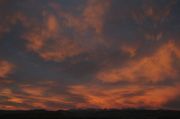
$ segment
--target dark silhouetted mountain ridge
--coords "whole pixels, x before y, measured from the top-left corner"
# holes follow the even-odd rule
[[[39,110],[21,111],[9,111],[1,110],[0,113],[0,119],[180,119],[180,111],[168,110],[141,110],[133,109],[119,110],[113,109],[109,110],[105,109],[104,110],[94,109],[88,109],[84,110],[70,110],[64,111],[66,110],[53,111]]]

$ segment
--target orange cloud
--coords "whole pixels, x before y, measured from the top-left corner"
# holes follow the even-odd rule
[[[89,26],[89,27],[93,27],[97,33],[101,33],[103,28],[103,24],[104,16],[108,9],[110,4],[110,1],[106,1],[108,0],[102,2],[102,1],[93,0],[89,0],[87,4],[87,6],[84,11],[83,13],[85,24]]]
[[[106,69],[97,73],[97,74],[96,78],[104,82],[114,83],[120,81],[122,81],[135,82],[140,80],[149,81],[155,82],[163,80],[169,77],[172,79],[177,77],[178,73],[176,69],[174,68],[173,63],[177,60],[173,58],[177,58],[180,59],[180,54],[179,56],[180,51],[179,47],[175,45],[176,44],[172,41],[173,42],[169,42],[160,47],[152,56],[146,56],[142,58],[137,60],[133,60],[129,62],[127,62],[124,66],[110,69]]]
[[[12,71],[14,67],[14,65],[6,61],[2,60],[0,60],[0,78],[6,78]]]
[[[163,36],[163,32],[159,32],[159,33],[154,34],[156,33],[145,33],[144,35],[145,39],[150,40],[157,40],[157,41],[161,40]]]
[[[12,94],[12,90],[8,88],[5,88],[1,89],[1,95],[3,95],[8,96]]]
[[[101,0],[97,1],[98,0],[88,0],[85,8],[82,12],[81,16],[77,17],[76,17],[71,14],[65,13],[61,13],[61,15],[63,15],[66,20],[67,21],[65,23],[69,26],[75,29],[78,33],[82,33],[83,34],[89,30],[93,29],[97,34],[101,34],[102,30],[103,30],[104,20],[105,13],[106,13],[110,5],[110,1],[106,0],[102,2]]]
[[[24,37],[28,42],[27,46],[29,50],[34,52],[36,53],[44,59],[46,60],[50,60],[60,62],[65,60],[65,59],[80,55],[81,54],[86,53],[90,51],[95,49],[96,45],[103,45],[102,38],[103,23],[104,16],[109,6],[110,2],[108,1],[104,1],[102,2],[94,0],[88,0],[85,8],[82,12],[80,16],[73,16],[71,13],[65,12],[57,7],[58,5],[55,6],[53,5],[50,6],[57,11],[57,16],[51,13],[46,13],[46,10],[43,15],[44,19],[44,22],[43,22],[32,30],[26,33],[25,33]],[[75,34],[74,33],[73,37],[68,36],[64,34],[66,28],[73,30]],[[87,38],[87,33],[91,32],[91,30],[93,34],[91,39]],[[60,19],[61,16],[64,19]],[[87,43],[87,39],[88,41],[88,46]]]
[[[0,108],[3,109],[17,110],[18,109],[47,109],[52,110],[65,109],[65,107],[61,107],[60,105],[72,104],[72,102],[66,99],[69,96],[62,94],[58,94],[51,91],[55,85],[55,83],[50,81],[46,81],[36,85],[25,84],[21,84],[16,88],[19,88],[20,91],[18,92],[11,89],[11,87],[2,87],[0,91],[0,96],[4,97],[6,98],[5,102],[3,99],[0,99]],[[58,104],[57,106],[51,105],[53,106],[49,105],[53,103]],[[17,105],[15,106],[12,104],[16,104]],[[18,103],[19,106],[17,106]]]
[[[60,105],[66,105],[71,104],[71,102],[66,100],[65,98],[67,97],[61,95],[57,95],[41,96],[35,96],[29,95],[31,96],[24,96],[22,97],[26,100],[22,103],[24,104],[32,106],[32,108],[39,109],[43,109],[54,110],[65,109],[65,107],[61,107]],[[50,103],[60,104],[58,105],[48,105],[48,103],[52,104]]]
[[[164,19],[169,16],[172,9],[172,6],[177,2],[174,0],[172,1],[168,4],[160,9],[157,5],[156,7],[155,4],[150,2],[148,5],[147,3],[145,4],[143,10],[144,8],[144,14],[147,18],[148,17],[157,22],[163,22]]]
[[[27,85],[22,85],[24,86],[21,86],[23,92],[24,92],[30,95],[40,96],[44,94],[47,89],[45,88],[47,87],[35,87]]]
[[[2,107],[2,109],[7,110],[27,110],[27,108],[24,108],[20,107],[20,108],[16,106],[8,105],[6,105],[0,104],[0,107]]]
[[[23,103],[25,101],[23,99],[15,97],[13,97],[9,99],[6,101],[17,103]]]
[[[94,85],[76,85],[70,87],[70,91],[71,93],[79,96],[84,98],[85,100],[85,102],[80,102],[76,104],[76,107],[79,108],[90,108],[94,107],[99,108],[136,108],[140,107],[155,108],[159,108],[166,104],[168,101],[174,99],[178,94],[179,86],[169,87],[154,87],[148,86],[150,87],[140,86],[136,85],[138,86],[133,85],[129,86],[124,86],[116,88],[115,87],[111,88],[104,88],[100,86]]]
[[[58,30],[58,22],[56,17],[52,15],[51,14],[48,18],[47,23],[47,25],[49,32],[56,33]]]
[[[121,51],[127,54],[131,57],[134,57],[136,55],[137,49],[137,48],[133,46],[134,47],[126,45],[122,45],[120,48]]]
[[[83,49],[78,46],[74,41],[66,39],[61,39],[63,40],[55,41],[56,44],[55,44],[50,47],[54,47],[50,50],[48,50],[46,51],[41,53],[40,56],[47,60],[62,61],[67,58],[70,58],[74,56],[78,56],[80,54],[84,52]]]
[[[29,50],[35,52],[40,55],[43,59],[47,60],[62,61],[67,58],[69,58],[78,55],[83,51],[79,45],[73,40],[71,40],[67,37],[62,35],[62,33],[60,33],[59,28],[60,27],[58,24],[57,19],[56,17],[52,15],[48,15],[47,20],[40,28],[35,28],[34,31],[32,31],[24,35],[24,37],[28,42],[27,46]]]
[[[175,3],[176,5],[176,0],[173,0],[168,3],[170,4],[166,4],[164,7],[163,5],[160,7],[156,5],[156,2],[150,1],[144,1],[143,4],[142,9],[141,6],[139,10],[139,8],[134,10],[133,12],[132,10],[132,13],[133,19],[139,23],[142,23],[147,19],[153,20],[151,21],[155,24],[156,24],[164,22],[167,17],[169,17],[169,16],[174,5]],[[142,10],[144,11],[141,11]]]
[[[159,6],[156,1],[148,1],[144,0],[142,5],[138,8],[135,8],[135,9],[131,11],[132,15],[132,19],[138,24],[142,26],[141,27],[139,30],[142,35],[143,32],[144,36],[144,39],[149,40],[157,40],[155,41],[163,40],[163,37],[166,36],[166,31],[167,29],[163,26],[166,26],[161,24],[166,24],[166,20],[167,22],[170,17],[171,17],[171,13],[174,5],[176,4],[176,0],[174,0],[167,2],[168,3],[160,6]],[[148,23],[152,25],[147,26],[146,24]]]
[[[12,102],[20,103],[21,100],[22,102],[22,104],[31,106],[31,108],[42,109],[56,110],[61,109],[65,109],[65,107],[61,107],[60,105],[65,105],[72,104],[72,102],[66,99],[68,96],[64,94],[54,93],[53,90],[57,84],[56,82],[52,81],[45,80],[47,81],[40,82],[36,82],[36,85],[24,84],[20,84],[19,87],[21,91],[19,94],[9,94],[9,101]],[[49,105],[50,102],[50,104],[53,103],[58,104],[57,106],[53,105]],[[24,108],[29,108],[26,106],[24,106]]]
[[[0,37],[2,40],[1,36],[2,38],[4,34],[10,32],[13,27],[17,22],[21,23],[24,27],[29,27],[31,25],[27,17],[20,12],[19,11],[11,12],[6,13],[5,11],[2,13],[3,19],[0,20]]]
[[[3,97],[7,98],[6,99],[5,101],[2,99],[0,99],[0,107],[1,109],[10,110],[25,109],[27,108],[25,107],[17,107],[17,105],[11,105],[14,103],[20,104],[24,103],[24,98],[21,98],[16,95],[18,94],[14,94],[12,89],[11,89],[8,87],[4,88],[1,88],[0,92],[0,96]]]

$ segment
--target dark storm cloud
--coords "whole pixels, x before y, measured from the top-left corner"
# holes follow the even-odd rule
[[[0,96],[1,98],[0,109],[30,109],[41,108],[53,110],[59,109],[82,108],[126,108],[131,107],[162,108],[160,107],[178,109],[180,107],[174,105],[179,105],[178,100],[178,92],[180,85],[179,78],[180,60],[179,23],[179,7],[180,3],[175,0],[154,0],[150,1],[146,0],[75,0],[52,0],[25,0],[16,0],[12,1],[8,0],[0,0],[0,53]]]

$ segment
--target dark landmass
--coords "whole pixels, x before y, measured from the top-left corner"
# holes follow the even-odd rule
[[[23,111],[7,111],[1,110],[0,113],[0,119],[180,119],[180,111],[164,110],[123,110],[101,110],[89,109],[87,110],[75,110],[61,111],[63,110],[57,111],[49,111],[41,110]]]

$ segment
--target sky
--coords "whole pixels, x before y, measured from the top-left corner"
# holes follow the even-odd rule
[[[19,110],[42,109],[50,110],[67,109],[85,109],[90,108],[107,109],[116,108],[114,109],[133,108],[158,109],[171,109],[180,110],[180,19],[180,0],[0,0],[0,110]]]

